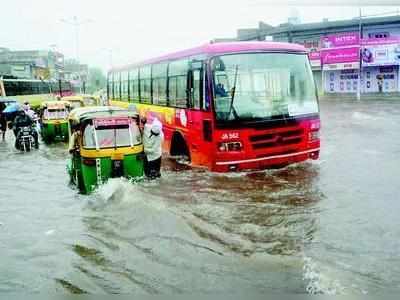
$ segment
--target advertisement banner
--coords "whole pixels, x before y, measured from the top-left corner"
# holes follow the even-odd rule
[[[353,62],[349,63],[345,63],[327,64],[323,65],[323,70],[348,70],[359,69],[359,62]]]
[[[321,56],[319,51],[312,51],[314,52],[310,52],[309,55],[310,60],[320,60],[320,58]]]
[[[321,61],[323,65],[328,64],[346,63],[355,62],[359,62],[359,47],[357,46],[358,47],[340,48],[336,49],[322,50],[321,53]]]
[[[360,41],[358,32],[346,32],[348,33],[343,33],[333,34],[321,37],[321,48],[335,48],[351,46],[359,45]]]
[[[400,37],[390,37],[388,38],[373,38],[363,39],[361,40],[361,44],[366,46],[371,45],[379,45],[396,44],[400,44]]]
[[[311,67],[316,68],[322,67],[321,66],[321,55],[320,51],[311,51],[313,52],[309,52],[308,57],[309,55],[310,63]]]
[[[389,38],[385,39],[370,39],[362,41],[362,62],[363,66],[375,66],[396,65],[400,65],[400,39],[396,38]]]

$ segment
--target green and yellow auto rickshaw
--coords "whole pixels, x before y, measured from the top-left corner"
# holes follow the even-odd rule
[[[82,94],[84,95],[77,95],[62,97],[61,100],[70,102],[72,108],[84,107],[91,106],[99,106],[100,104],[100,98],[97,96],[95,96],[87,94]]]
[[[70,110],[70,106],[69,102],[63,101],[47,101],[42,103],[41,108],[41,135],[43,140],[47,143],[55,141],[68,141],[69,134],[68,129],[68,115]]]
[[[67,167],[72,183],[78,186],[79,190],[83,193],[89,193],[110,178],[117,177],[125,177],[129,179],[135,179],[143,177],[143,147],[140,129],[139,128],[139,115],[135,112],[117,107],[107,106],[98,106],[96,107],[86,107],[73,109],[69,116],[70,148],[71,158]]]

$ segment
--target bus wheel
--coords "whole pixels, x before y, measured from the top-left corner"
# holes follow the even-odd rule
[[[174,132],[171,142],[170,155],[175,158],[178,162],[182,162],[185,163],[190,162],[190,154],[189,149],[185,140],[182,135],[178,132]]]

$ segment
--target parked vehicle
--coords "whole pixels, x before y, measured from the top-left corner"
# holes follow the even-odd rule
[[[143,176],[143,147],[141,133],[139,127],[139,117],[137,113],[116,107],[108,106],[100,106],[96,107],[75,108],[69,115],[69,123],[70,145],[69,149],[71,156],[67,167],[71,182],[77,186],[82,193],[89,193],[94,190],[97,186],[105,182],[110,178],[115,177],[125,177],[131,179],[139,178]]]
[[[68,115],[72,105],[67,101],[47,101],[42,104],[41,109],[41,135],[43,140],[47,143],[55,141],[68,141],[69,134],[68,131]]]

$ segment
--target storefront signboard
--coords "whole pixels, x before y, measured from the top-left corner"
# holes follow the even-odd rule
[[[396,65],[400,65],[400,38],[388,38],[384,39],[370,39],[362,40],[362,65],[367,67],[368,66],[375,66]]]
[[[328,64],[347,63],[354,62],[358,62],[359,60],[359,48],[358,46],[356,47],[340,48],[336,49],[322,50],[321,53],[321,61],[323,65]]]
[[[321,37],[321,48],[327,48],[325,49],[336,48],[359,45],[360,40],[359,37],[359,33],[357,32],[347,32],[343,33],[333,34]]]

